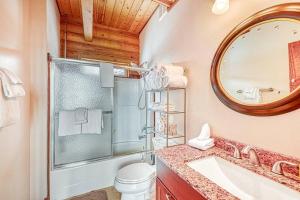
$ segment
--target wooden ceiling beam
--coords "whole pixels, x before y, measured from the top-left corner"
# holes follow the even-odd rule
[[[81,0],[82,17],[84,33],[84,37],[86,41],[92,41],[93,37],[93,0]]]
[[[157,2],[157,3],[165,6],[169,8],[173,6],[172,5],[177,1],[173,0],[153,0],[151,1]]]

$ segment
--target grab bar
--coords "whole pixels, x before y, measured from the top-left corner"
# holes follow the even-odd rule
[[[112,114],[114,112],[112,111],[102,111],[102,114]],[[55,112],[55,117],[58,117],[59,115],[59,113],[57,112]]]

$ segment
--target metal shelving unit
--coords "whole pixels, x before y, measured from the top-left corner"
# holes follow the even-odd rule
[[[157,145],[162,147],[159,148],[161,148],[184,144],[186,143],[186,89],[184,88],[164,88],[166,89],[156,90],[147,90],[146,93],[146,115],[147,127],[149,127],[147,134],[150,134],[151,140],[149,141],[153,141],[154,144],[156,141],[161,143]],[[173,115],[183,115],[183,133],[175,135],[170,135],[169,125],[170,116]],[[176,91],[182,91],[183,105],[183,109],[182,111],[178,110],[170,110],[170,96],[171,92],[175,92]],[[149,102],[155,102],[156,94],[159,93],[159,102],[162,103],[162,99],[163,93],[165,93],[166,103],[167,107],[166,110],[158,110],[150,109],[149,106]],[[160,132],[156,131],[156,126],[155,128],[156,123],[155,121],[156,117],[156,113],[163,114],[166,116],[166,131]],[[154,113],[154,124],[153,122],[149,125],[148,115],[152,113]],[[180,143],[172,141],[174,140],[178,140],[180,139],[183,141]],[[164,145],[160,144],[162,143],[166,143]],[[153,146],[151,146],[151,149],[153,149]]]

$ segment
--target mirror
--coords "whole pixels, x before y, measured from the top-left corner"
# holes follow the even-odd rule
[[[235,28],[224,40],[217,51],[214,58],[211,71],[211,80],[213,88],[219,99],[227,106],[241,113],[252,115],[270,115],[281,114],[299,108],[300,104],[300,18],[300,3],[290,3],[276,6],[262,11],[252,16]]]
[[[300,83],[300,22],[294,21],[287,19],[276,19],[271,21],[267,21],[252,27],[233,41],[225,51],[224,55],[221,60],[219,74],[221,84],[227,95],[242,104],[248,104],[253,105],[270,103],[284,98],[297,89]]]

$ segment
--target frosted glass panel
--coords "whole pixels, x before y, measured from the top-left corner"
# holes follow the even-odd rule
[[[53,97],[54,105],[54,127],[55,133],[53,134],[54,140],[54,166],[83,161],[107,157],[112,155],[112,133],[113,99],[113,89],[109,88],[101,88],[101,85],[98,67],[88,66],[79,66],[78,64],[64,63],[58,63],[54,69],[54,93]],[[101,134],[77,134],[66,136],[59,136],[58,134],[59,112],[66,110],[74,110],[81,107],[89,109],[101,109],[103,112],[103,126]]]
[[[139,97],[141,93],[140,80],[134,79],[116,78],[115,89],[114,93],[115,105],[115,132],[113,140],[114,147],[114,154],[119,154],[139,152],[145,150],[145,145],[146,143],[145,138],[141,138],[142,134],[142,129],[145,124],[145,111],[141,111],[138,107],[138,103]]]

